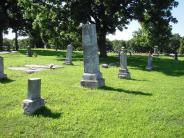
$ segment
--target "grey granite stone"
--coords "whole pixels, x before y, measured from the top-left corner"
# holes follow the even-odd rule
[[[154,46],[154,51],[153,56],[159,56],[158,47],[159,46]]]
[[[96,29],[96,25],[94,24],[84,24],[82,28],[82,42],[84,54],[84,73],[81,82],[81,86],[91,88],[96,88],[101,87],[105,85],[105,82],[103,78],[102,79],[102,74],[100,73],[99,62],[98,47],[97,42]]]
[[[152,70],[152,56],[150,52],[148,55],[148,57],[146,69],[148,70]]]
[[[31,74],[37,72],[43,71],[47,70],[52,69],[62,68],[62,66],[52,64],[46,65],[37,65],[33,64],[31,65],[26,65],[23,67],[9,67],[9,69],[13,70],[17,70],[27,72],[25,73]]]
[[[45,105],[44,99],[42,98],[41,97],[41,79],[39,78],[30,78],[32,79],[28,79],[28,91],[27,100],[26,98],[23,102],[23,109],[25,114],[29,115],[34,114],[35,111],[39,109]]]
[[[0,79],[6,79],[7,77],[6,73],[5,75],[4,72],[4,62],[3,57],[0,57]]]
[[[31,49],[31,46],[27,46],[27,55],[28,57],[32,57],[33,53]]]
[[[36,111],[45,105],[44,99],[40,98],[40,99],[31,100],[29,99],[25,99],[23,102],[23,106],[24,114],[29,115],[31,115],[35,113],[35,111]]]
[[[72,63],[72,59],[73,45],[71,44],[70,43],[67,47],[67,51],[66,55],[65,64],[70,65],[74,64]]]
[[[131,77],[127,67],[127,52],[123,46],[120,53],[120,68],[118,76],[120,79],[130,79]]]

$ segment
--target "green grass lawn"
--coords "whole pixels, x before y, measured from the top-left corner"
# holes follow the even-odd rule
[[[23,49],[20,53],[8,54],[3,55],[5,64],[5,72],[10,79],[0,81],[0,137],[5,138],[12,137],[57,138],[75,137],[78,138],[93,137],[116,138],[121,137],[126,138],[130,137],[143,138],[165,138],[184,137],[184,58],[179,58],[179,61],[175,61],[170,57],[166,57],[162,56],[154,58],[154,70],[150,72],[145,70],[147,60],[147,56],[136,56],[128,57],[128,65],[132,78],[131,80],[124,80],[118,79],[118,73],[119,67],[115,66],[107,69],[101,67],[101,71],[105,80],[106,86],[99,89],[89,89],[80,87],[80,83],[83,73],[83,58],[80,52],[74,52],[74,65],[64,65],[65,51],[56,51],[37,50],[38,57],[26,57]],[[34,77],[38,77],[42,79],[42,95],[46,101],[46,107],[42,109],[33,116],[28,116],[24,115],[21,105],[27,94],[27,79]],[[8,67],[15,66],[22,66],[26,64],[51,64],[51,63],[65,66],[64,68],[40,72],[33,74],[27,74],[23,72],[9,70]],[[113,55],[106,59],[100,59],[101,63],[119,62],[116,56]]]

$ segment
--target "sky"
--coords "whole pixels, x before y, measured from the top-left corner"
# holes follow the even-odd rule
[[[172,32],[174,33],[178,33],[181,35],[179,36],[184,36],[184,0],[177,0],[179,3],[178,7],[173,9],[172,14],[173,16],[177,18],[178,22],[179,23],[175,24],[171,23],[171,24],[173,27]],[[133,21],[127,26],[128,28],[129,29],[124,29],[121,33],[118,29],[114,34],[107,35],[107,38],[110,40],[128,40],[132,38],[133,36],[132,37],[133,32],[138,30],[140,27],[139,23],[137,21]],[[5,38],[13,39],[15,35],[13,32],[12,34],[10,30],[8,35],[4,35]],[[25,38],[23,37],[19,37],[19,39]]]

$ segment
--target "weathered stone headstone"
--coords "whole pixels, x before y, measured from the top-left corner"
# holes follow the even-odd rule
[[[30,115],[32,114],[37,110],[44,106],[45,103],[43,98],[41,98],[41,79],[39,78],[30,78],[32,79],[28,79],[28,91],[27,100],[26,98],[23,102],[23,109],[25,114]]]
[[[148,57],[146,69],[148,70],[152,70],[152,55],[149,51]]]
[[[27,55],[28,57],[32,57],[33,53],[31,49],[31,46],[27,46]]]
[[[81,86],[91,88],[96,88],[101,87],[105,85],[105,82],[100,71],[99,64],[98,46],[97,43],[96,26],[95,24],[84,24],[82,28],[82,42],[84,53],[84,72],[83,77],[81,81]]]
[[[127,53],[124,47],[122,47],[120,54],[120,67],[118,77],[121,79],[130,79],[131,77],[127,67]]]
[[[178,52],[176,50],[174,53],[174,58],[177,62],[178,58]]]
[[[67,51],[66,55],[65,64],[70,65],[74,64],[72,63],[72,59],[73,45],[71,44],[70,43],[67,47]]]
[[[155,56],[159,56],[158,47],[159,46],[154,46],[154,51],[153,55]]]
[[[5,75],[4,72],[4,62],[3,57],[0,57],[0,79],[8,78],[7,77],[6,73]]]

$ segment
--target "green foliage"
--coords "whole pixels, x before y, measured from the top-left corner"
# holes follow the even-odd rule
[[[30,46],[31,44],[30,40],[31,41],[29,38],[25,38],[27,39],[22,39],[18,40],[20,50],[21,49],[27,49],[27,46]]]
[[[136,46],[134,48],[135,51],[138,52],[147,52],[152,50],[151,46],[152,47],[151,39],[152,39],[149,32],[144,28],[141,29],[138,29],[140,30],[134,32],[132,41],[133,41]]]
[[[63,1],[56,0],[51,2],[46,0],[44,2],[40,0],[37,1],[21,0],[19,2],[19,6],[23,7],[25,12],[24,17],[29,20],[33,20],[33,29],[38,30],[39,30],[39,32],[40,36],[45,48],[50,48],[50,47],[58,49],[64,49],[71,42],[75,43],[76,44],[75,48],[81,47],[80,43],[78,42],[81,37],[81,33],[77,27],[76,23],[69,17],[69,13],[63,4]]]
[[[175,34],[171,36],[173,37],[170,38],[169,44],[167,49],[167,53],[175,53],[177,50],[178,52],[178,50],[180,46],[180,39],[181,39],[179,34]]]
[[[145,11],[143,15],[139,20],[141,23],[142,28],[148,32],[149,38],[149,42],[151,45],[151,47],[154,47],[155,45],[159,46],[160,51],[163,52],[163,49],[168,46],[169,39],[171,35],[171,28],[172,28],[169,24],[170,22],[177,23],[177,19],[172,16],[171,12],[174,7],[177,7],[178,3],[177,1],[173,0],[157,0],[155,1],[148,1],[145,6]]]
[[[122,40],[116,40],[112,41],[112,43],[113,51],[118,52],[120,51],[122,47],[126,47],[126,42]]]
[[[106,69],[100,68],[106,83],[106,87],[99,89],[89,89],[80,87],[80,82],[83,72],[82,52],[74,52],[73,62],[75,66],[70,66],[63,65],[65,58],[59,58],[59,56],[65,57],[66,52],[62,51],[46,50],[41,49],[36,51],[39,56],[35,59],[19,53],[3,55],[5,64],[5,73],[8,74],[9,80],[0,80],[0,90],[1,94],[0,99],[0,137],[4,138],[11,137],[26,137],[30,138],[37,137],[52,138],[89,137],[122,138],[135,137],[140,138],[144,137],[167,138],[182,138],[184,135],[184,95],[183,91],[184,87],[184,58],[180,57],[177,62],[169,57],[161,57],[153,59],[154,70],[150,72],[146,71],[145,68],[147,61],[147,56],[136,56],[128,57],[128,68],[132,75],[132,80],[122,80],[117,78],[119,67],[113,67]],[[37,77],[42,79],[42,90],[41,95],[46,101],[46,107],[39,111],[33,116],[24,116],[21,107],[22,102],[27,96],[27,79]],[[27,74],[20,71],[12,71],[7,68],[11,66],[23,66],[26,64],[52,64],[50,63],[64,66],[64,68],[40,72],[33,74]],[[99,64],[117,62],[115,55],[110,55],[110,57],[101,61]],[[19,51],[25,54],[26,51]]]
[[[181,37],[180,42],[180,47],[179,52],[182,54],[184,54],[184,37]]]

